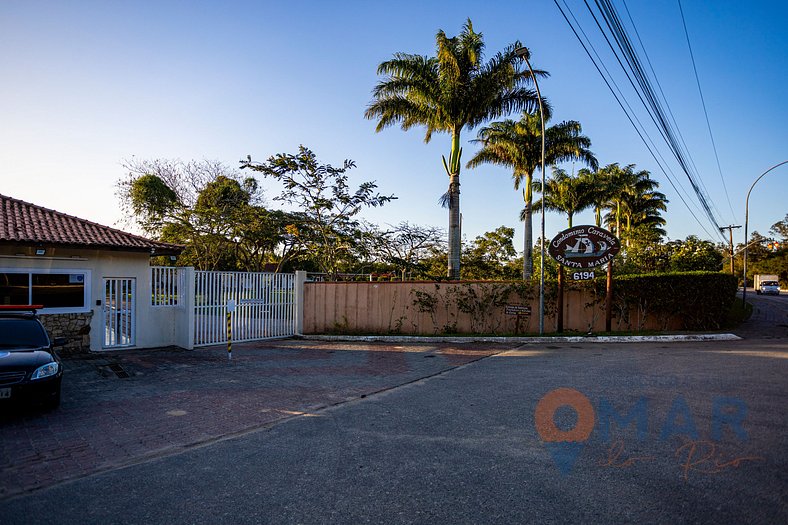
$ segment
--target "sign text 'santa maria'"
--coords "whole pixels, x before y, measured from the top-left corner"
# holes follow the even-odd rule
[[[620,242],[611,232],[599,227],[587,225],[573,227],[562,231],[551,240],[547,248],[549,255],[562,265],[571,268],[593,268],[608,263],[620,251]]]

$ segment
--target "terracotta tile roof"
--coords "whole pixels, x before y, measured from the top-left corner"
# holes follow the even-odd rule
[[[170,255],[182,252],[182,246],[151,240],[115,229],[6,196],[0,194],[0,243],[27,244],[45,244],[80,247],[101,248],[151,252],[157,255]]]

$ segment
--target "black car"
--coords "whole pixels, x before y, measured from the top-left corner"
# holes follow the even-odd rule
[[[56,353],[46,331],[37,317],[33,308],[14,307],[2,306],[0,310],[0,411],[4,405],[22,403],[41,404],[49,408],[59,407],[63,370],[62,364]],[[62,344],[62,340],[57,339],[56,344]]]

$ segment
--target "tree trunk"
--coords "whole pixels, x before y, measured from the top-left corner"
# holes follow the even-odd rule
[[[523,280],[529,280],[533,274],[533,232],[532,217],[533,213],[532,204],[532,175],[526,176],[524,195],[525,206],[524,223],[524,239],[523,262]],[[542,260],[542,265],[545,263]]]
[[[628,236],[627,234],[626,245],[628,249],[630,245],[631,227],[631,215],[627,215],[626,220],[626,229]]]
[[[460,192],[459,173],[452,173],[450,177],[449,196],[450,194],[449,209],[449,242],[448,265],[448,278],[451,280],[460,280],[460,274],[461,235],[460,224]]]
[[[448,278],[451,280],[460,280],[461,236],[460,191],[460,158],[461,154],[460,141],[460,129],[455,129],[452,134],[451,151],[447,167],[447,171],[449,176],[449,234],[448,259]]]
[[[533,273],[533,243],[532,220],[532,206],[531,202],[526,201],[525,206],[524,231],[523,269],[523,280],[529,280]]]

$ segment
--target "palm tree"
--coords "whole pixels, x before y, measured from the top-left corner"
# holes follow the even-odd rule
[[[525,209],[521,217],[524,222],[524,245],[523,280],[531,277],[533,266],[532,248],[533,244],[532,221],[533,175],[541,161],[541,121],[538,113],[525,113],[519,121],[507,120],[493,123],[489,126],[481,129],[475,142],[481,143],[482,147],[468,163],[469,168],[477,167],[483,163],[502,165],[512,169],[515,191],[522,186]],[[581,124],[575,121],[565,121],[545,129],[545,165],[551,165],[570,160],[579,160],[596,170],[598,166],[596,158],[590,150],[591,140],[583,134]],[[544,118],[549,121],[549,111]]]
[[[533,183],[533,190],[542,193],[542,198],[533,204],[537,212],[541,207],[543,199],[545,210],[566,213],[568,221],[568,227],[572,228],[574,215],[594,205],[595,188],[588,178],[581,176],[570,176],[565,170],[558,168],[553,168],[551,177],[546,180],[544,191],[542,191],[541,182],[537,181]],[[521,213],[522,218],[525,213],[525,209]]]
[[[449,238],[448,277],[459,280],[461,247],[460,232],[460,159],[461,155],[460,136],[463,128],[471,129],[487,121],[525,110],[534,111],[539,104],[535,91],[524,86],[532,81],[530,72],[519,69],[519,60],[513,52],[522,45],[516,42],[483,63],[484,42],[482,34],[474,31],[469,18],[458,36],[449,39],[441,29],[436,36],[436,56],[430,57],[396,52],[393,58],[380,64],[377,71],[379,75],[387,75],[373,90],[374,99],[365,112],[365,118],[378,120],[376,132],[398,123],[404,131],[418,124],[426,127],[425,142],[429,142],[434,132],[445,132],[451,134],[451,148],[448,161],[443,157],[443,166],[449,178],[447,197],[449,212]],[[546,72],[535,71],[544,77]]]
[[[595,171],[583,168],[578,171],[577,177],[582,179],[593,188],[591,199],[595,212],[595,225],[601,228],[603,219],[603,212],[610,202],[613,191],[610,177],[608,177],[605,171],[599,169]]]
[[[600,170],[604,172],[609,184],[610,210],[605,218],[609,227],[615,226],[616,235],[620,238],[626,235],[628,244],[632,233],[635,227],[647,228],[659,236],[666,234],[662,228],[666,222],[660,213],[666,210],[667,199],[665,195],[657,190],[659,183],[650,178],[650,173],[646,170],[635,171],[635,166],[631,164],[622,168],[616,164],[611,164]],[[625,219],[625,226],[623,232],[621,222]]]

